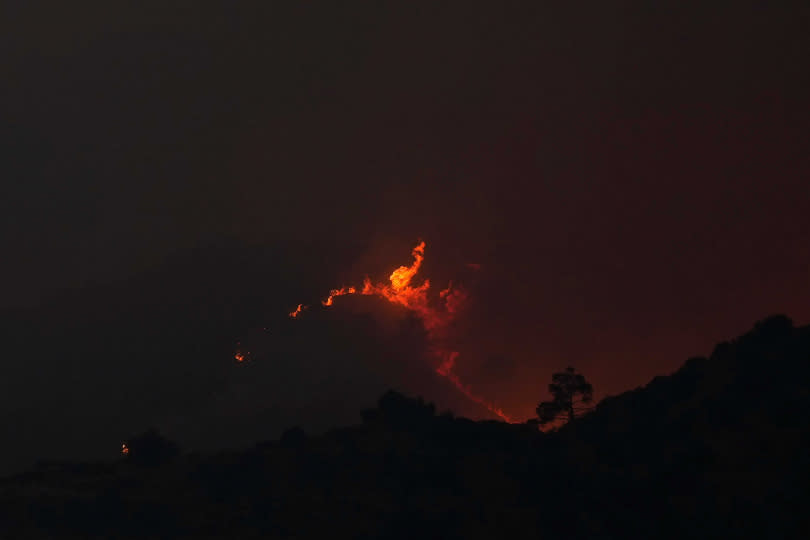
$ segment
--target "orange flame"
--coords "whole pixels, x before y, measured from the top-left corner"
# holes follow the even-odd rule
[[[392,303],[400,305],[413,312],[421,319],[426,330],[433,349],[433,354],[439,359],[439,364],[435,369],[436,373],[446,378],[463,394],[470,400],[483,406],[507,422],[513,421],[503,410],[474,393],[470,387],[462,382],[453,370],[459,352],[448,350],[441,345],[442,337],[446,328],[463,305],[467,297],[466,292],[453,287],[452,281],[438,296],[445,303],[440,310],[429,301],[427,293],[430,288],[430,283],[427,279],[419,286],[410,285],[423,263],[426,244],[423,240],[412,249],[413,263],[409,266],[399,266],[389,277],[390,284],[381,283],[375,284],[366,276],[360,294],[380,296]],[[352,294],[357,294],[358,290],[351,286],[333,289],[326,299],[322,301],[322,305],[327,307],[332,306],[336,297]]]
[[[412,250],[412,254],[414,261],[410,267],[401,266],[392,273],[390,277],[391,285],[394,291],[401,291],[409,286],[411,280],[418,272],[424,258],[424,252],[426,244],[423,240]]]
[[[125,456],[129,454],[130,453],[130,449],[128,447],[126,443],[123,443],[121,449],[121,454]]]
[[[240,363],[244,362],[246,359],[246,355],[240,351],[237,351],[234,356],[235,360]]]
[[[333,299],[338,296],[341,296],[349,294],[355,294],[357,290],[353,287],[345,287],[345,286],[340,289],[335,289],[331,290],[329,295],[326,299],[322,301],[322,305],[327,307],[333,305]]]
[[[295,310],[289,313],[289,317],[293,318],[297,318],[302,312],[304,310],[308,308],[308,306],[299,303]]]

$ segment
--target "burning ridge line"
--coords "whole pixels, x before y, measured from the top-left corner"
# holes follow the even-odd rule
[[[374,283],[366,276],[361,289],[351,286],[345,286],[338,289],[332,289],[327,297],[320,303],[325,307],[333,306],[336,297],[357,294],[381,297],[394,304],[400,305],[417,315],[424,325],[431,347],[432,354],[440,361],[434,371],[448,380],[468,399],[486,408],[491,412],[507,422],[513,422],[512,418],[501,409],[473,392],[471,388],[460,380],[454,369],[459,353],[441,346],[441,338],[445,330],[462,306],[467,297],[463,290],[453,287],[452,282],[438,294],[443,303],[443,309],[438,309],[431,304],[427,294],[430,287],[430,281],[426,279],[420,286],[414,286],[410,283],[419,271],[424,259],[426,243],[421,241],[412,249],[413,263],[409,266],[401,266],[392,272],[389,278],[390,283]],[[292,318],[298,318],[307,306],[300,304],[288,315]]]

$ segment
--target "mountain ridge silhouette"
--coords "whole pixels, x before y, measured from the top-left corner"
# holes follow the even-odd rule
[[[277,441],[259,442],[254,448],[205,456],[193,454],[159,460],[132,460],[129,455],[116,462],[42,463],[34,470],[0,480],[0,532],[11,537],[67,536],[121,538],[153,536],[185,538],[208,537],[306,538],[327,535],[343,538],[412,538],[417,535],[468,538],[563,536],[570,538],[695,537],[796,537],[806,525],[810,461],[805,450],[810,443],[810,326],[797,327],[784,315],[766,317],[741,337],[717,345],[709,357],[693,357],[671,375],[656,377],[645,386],[602,400],[593,411],[554,431],[543,433],[530,423],[511,425],[495,421],[474,421],[437,412],[434,405],[389,390],[375,407],[362,412],[362,424],[332,430],[321,436],[309,436],[299,428],[290,429]]]

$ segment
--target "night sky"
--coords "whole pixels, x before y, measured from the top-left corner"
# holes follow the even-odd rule
[[[531,416],[554,371],[572,364],[594,384],[597,399],[641,385],[773,313],[785,313],[801,325],[810,322],[810,8],[806,1],[365,2],[192,2],[14,2],[0,8],[0,247],[3,257],[0,303],[5,349],[0,346],[0,471],[13,470],[38,458],[114,456],[122,439],[153,424],[192,450],[246,445],[298,424],[314,430],[352,423],[390,385],[478,418],[487,417],[431,371],[418,323],[373,298],[347,298],[327,312],[316,306],[332,287],[382,278],[411,261],[410,250],[422,238],[427,244],[422,275],[441,289],[450,279],[466,288],[470,300],[451,328],[460,378],[521,421]],[[300,302],[314,305],[299,321],[285,316]],[[237,347],[252,351],[250,363],[233,362]]]

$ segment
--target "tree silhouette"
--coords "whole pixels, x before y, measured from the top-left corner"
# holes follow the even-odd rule
[[[576,372],[575,368],[569,367],[564,371],[552,374],[552,382],[549,386],[549,391],[552,395],[552,400],[539,403],[536,410],[538,417],[538,423],[542,425],[547,424],[555,420],[562,414],[567,413],[568,421],[573,420],[577,411],[583,409],[577,405],[584,404],[589,404],[592,400],[593,389],[591,384],[587,382],[583,375]]]

